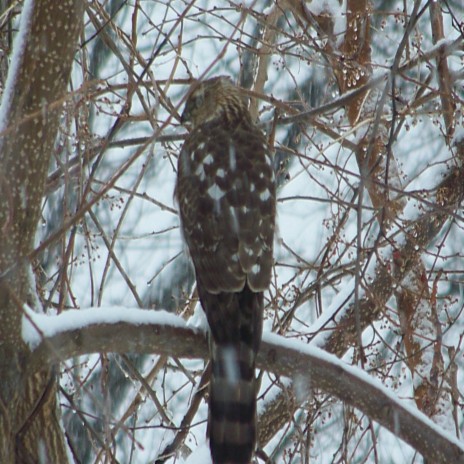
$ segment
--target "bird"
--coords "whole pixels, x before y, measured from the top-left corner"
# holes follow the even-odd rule
[[[209,346],[211,362],[211,372],[209,388],[209,408],[207,432],[213,464],[250,464],[256,445],[256,418],[257,384],[255,373],[255,363],[261,340],[264,308],[264,293],[270,286],[273,264],[273,250],[276,212],[276,186],[271,151],[264,133],[254,122],[240,88],[226,75],[193,82],[180,120],[190,131],[180,151],[178,162],[175,195],[179,208],[181,231],[194,267],[198,295],[209,325]]]

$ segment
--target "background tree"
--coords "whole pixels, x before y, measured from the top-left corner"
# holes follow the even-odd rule
[[[283,1],[213,2],[35,1],[2,2],[0,74],[3,83],[0,116],[0,410],[1,462],[205,462],[206,347],[202,319],[178,228],[177,212],[172,197],[178,153],[185,133],[178,121],[190,79],[221,74],[233,76],[250,100],[250,111],[263,126],[275,151],[275,167],[279,181],[279,229],[273,285],[266,296],[266,329],[286,338],[267,335],[260,356],[259,439],[258,462],[421,462],[419,453],[433,462],[463,462],[464,448],[459,441],[462,429],[463,240],[461,206],[464,193],[462,107],[463,89],[463,8],[459,1],[369,2],[351,0],[319,2]],[[426,415],[446,432],[433,428]]]

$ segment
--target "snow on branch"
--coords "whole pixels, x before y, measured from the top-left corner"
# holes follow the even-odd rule
[[[3,132],[7,127],[11,105],[13,101],[13,96],[21,65],[26,47],[26,41],[31,27],[34,2],[33,0],[26,0],[23,7],[20,22],[19,31],[15,38],[13,48],[13,52],[11,60],[10,68],[1,101],[0,110],[0,132]]]
[[[358,409],[419,451],[423,456],[436,463],[464,463],[464,446],[454,437],[444,431],[416,409],[397,399],[394,394],[362,370],[346,364],[335,356],[308,344],[268,333],[264,336],[258,359],[258,367],[293,379],[297,396],[307,395],[312,389],[317,389],[334,396]],[[205,334],[189,327],[183,319],[167,312],[115,307],[68,311],[57,316],[38,315],[28,308],[24,309],[22,334],[25,341],[32,349],[30,369],[37,369],[47,363],[62,361],[73,356],[96,352],[115,352],[154,353],[183,358],[206,358],[208,352]]]
[[[36,313],[25,306],[22,325],[22,336],[33,352],[31,356],[31,368],[35,369],[46,363],[53,363],[63,361],[72,357],[97,352],[146,353],[150,352],[178,357],[195,358],[206,357],[208,351],[204,335],[189,328],[183,319],[165,311],[154,311],[123,307],[102,307],[67,311],[55,317]]]
[[[317,348],[299,341],[289,340],[274,334],[266,334],[257,364],[266,369],[293,379],[294,388],[309,391],[309,388],[316,388],[339,399],[356,408],[406,442],[419,452],[428,460],[435,463],[464,463],[464,445],[457,438],[443,430],[413,406],[409,406],[399,399],[379,381],[369,376],[365,371],[347,364],[335,356]],[[301,392],[296,391],[296,397],[302,397]]]

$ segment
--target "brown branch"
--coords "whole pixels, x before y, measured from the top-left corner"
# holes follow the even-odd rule
[[[370,79],[363,85],[346,93],[328,104],[322,107],[301,112],[295,115],[280,118],[277,124],[288,124],[296,122],[311,122],[311,118],[317,115],[332,109],[337,109],[342,107],[353,99],[365,93],[369,90],[377,88],[391,76],[391,71],[387,71]],[[399,75],[419,65],[439,56],[447,57],[458,50],[464,50],[463,40],[460,38],[448,43],[443,43],[420,55],[410,60],[398,67],[396,74]]]
[[[266,19],[266,26],[262,41],[262,44],[258,52],[258,64],[254,86],[254,90],[261,93],[268,78],[268,64],[271,56],[274,50],[274,43],[277,35],[276,26],[277,22],[283,13],[279,6],[275,5],[272,10],[268,15]],[[258,116],[258,99],[252,99],[250,105],[250,112],[254,120],[257,120]]]
[[[210,376],[209,364],[204,370],[187,412],[184,416],[180,425],[179,430],[176,434],[173,439],[164,449],[160,454],[155,464],[162,464],[169,458],[176,454],[177,451],[181,446],[187,436],[193,419],[204,397],[206,388],[208,384]]]
[[[448,144],[455,130],[455,120],[454,115],[456,106],[454,102],[452,91],[451,78],[446,56],[441,54],[439,54],[436,58],[441,103],[443,108],[442,112],[445,124]],[[441,9],[441,3],[434,0],[429,2],[430,15],[431,19],[432,37],[434,44],[444,39],[443,19]]]

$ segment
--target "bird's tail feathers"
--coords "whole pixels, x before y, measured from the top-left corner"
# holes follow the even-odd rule
[[[210,386],[210,414],[208,426],[212,456],[214,464],[249,464],[254,450],[256,435],[256,383],[254,370],[256,353],[248,344],[242,341],[232,345],[219,345],[213,342],[211,347],[212,363],[212,372]]]

